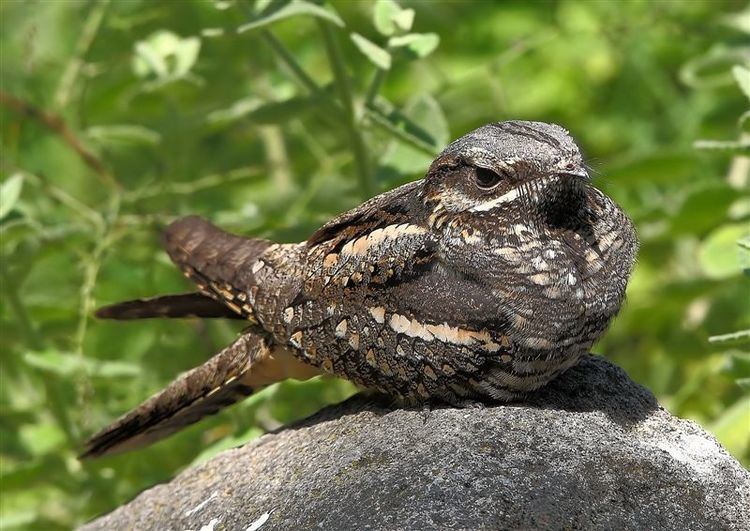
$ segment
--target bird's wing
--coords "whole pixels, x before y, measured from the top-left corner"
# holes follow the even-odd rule
[[[264,318],[266,322],[274,321],[273,332],[278,341],[287,341],[309,363],[365,386],[382,390],[394,396],[423,399],[444,390],[450,377],[460,371],[477,372],[484,360],[478,351],[498,352],[501,347],[487,331],[471,329],[464,324],[474,316],[481,287],[471,280],[447,271],[440,258],[436,236],[427,223],[428,213],[421,201],[417,182],[382,195],[326,224],[308,240],[305,250],[305,268],[294,295],[276,309],[274,319]],[[456,348],[474,349],[478,365],[463,366],[452,358],[470,359],[469,355],[457,356]]]

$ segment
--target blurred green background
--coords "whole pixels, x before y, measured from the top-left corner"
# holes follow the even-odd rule
[[[624,207],[637,224],[643,246],[624,310],[596,351],[624,367],[674,414],[698,421],[747,466],[750,462],[750,293],[747,256],[749,219],[747,110],[750,93],[750,13],[744,1],[454,1],[352,2],[174,0],[170,1],[3,0],[0,4],[0,45],[2,54],[0,231],[2,257],[0,414],[1,528],[67,528],[117,506],[150,485],[169,479],[181,469],[352,394],[351,385],[338,381],[285,382],[160,444],[135,453],[83,464],[75,458],[83,439],[231,341],[242,324],[192,321],[110,323],[91,320],[93,307],[122,299],[183,290],[189,287],[159,248],[159,228],[178,215],[198,213],[229,230],[284,241],[301,241],[323,222],[374,194],[420,177],[434,154],[450,140],[484,123],[513,117],[562,123],[579,139],[597,173],[596,182]]]

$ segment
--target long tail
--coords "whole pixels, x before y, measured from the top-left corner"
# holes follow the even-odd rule
[[[251,266],[272,243],[265,240],[246,238],[228,233],[216,227],[209,222],[197,216],[188,216],[173,222],[166,230],[163,237],[163,244],[172,261],[182,270],[185,275],[196,283],[201,292],[219,301],[248,320],[256,322],[251,306],[248,302],[247,291],[256,285]]]
[[[195,282],[201,292],[162,296],[126,301],[100,308],[95,314],[98,318],[122,320],[165,317],[170,318],[189,317],[245,319],[256,322],[247,292],[256,284],[251,266],[271,243],[264,240],[242,237],[224,232],[207,221],[196,216],[189,216],[175,221],[164,231],[163,244],[170,257],[186,276]]]
[[[254,332],[246,332],[233,343],[202,365],[180,376],[167,387],[90,438],[86,443],[80,458],[92,458],[121,452],[149,445],[238,401],[266,386],[287,378],[306,379],[319,374],[318,370],[297,360],[284,350],[271,349],[263,337]]]
[[[241,315],[215,299],[199,293],[187,293],[185,294],[167,295],[150,298],[126,301],[99,308],[95,313],[96,318],[123,320],[153,318],[173,318],[190,317],[213,318],[226,318],[243,319]]]

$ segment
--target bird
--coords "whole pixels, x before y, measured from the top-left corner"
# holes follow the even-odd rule
[[[149,445],[276,382],[289,378],[304,380],[322,374],[335,375],[406,405],[440,403],[458,407],[479,403],[502,403],[521,399],[575,365],[602,335],[623,304],[627,283],[637,256],[638,242],[632,222],[613,200],[593,185],[580,148],[569,132],[558,124],[513,120],[486,124],[451,142],[432,162],[423,177],[377,196],[326,223],[301,243],[281,243],[230,234],[195,215],[175,220],[163,233],[163,245],[171,260],[196,286],[195,292],[121,302],[97,310],[96,317],[107,319],[182,318],[232,318],[246,321],[248,326],[233,343],[86,441],[83,458],[99,457]]]

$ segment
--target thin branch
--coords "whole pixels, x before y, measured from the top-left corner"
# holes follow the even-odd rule
[[[96,227],[100,228],[105,224],[104,219],[100,213],[61,189],[49,183],[41,177],[22,169],[23,174],[29,181],[38,186],[54,200],[69,208],[77,215],[88,221]]]
[[[367,117],[371,119],[372,123],[379,127],[389,134],[395,137],[406,144],[430,156],[435,156],[437,151],[435,147],[414,135],[407,132],[395,126],[381,113],[377,109],[371,108],[366,108],[365,111]]]
[[[319,20],[318,24],[323,36],[330,64],[334,74],[335,83],[339,93],[340,99],[346,114],[346,126],[349,140],[352,150],[362,193],[366,197],[372,196],[374,192],[374,186],[370,169],[367,151],[361,130],[358,126],[354,103],[354,98],[342,53],[335,36],[329,25]]]
[[[279,57],[289,69],[297,80],[311,93],[316,94],[321,92],[320,88],[317,84],[305,71],[296,60],[292,54],[280,40],[269,30],[261,30],[261,36],[269,46]]]
[[[37,350],[41,350],[44,346],[40,336],[37,331],[27,312],[25,307],[18,294],[17,289],[18,285],[15,279],[11,278],[7,270],[8,264],[8,260],[4,257],[0,266],[0,283],[6,295],[10,306],[19,326],[19,329],[23,335],[28,346],[32,349]]]
[[[85,22],[76,45],[74,55],[70,60],[61,78],[54,97],[55,105],[57,109],[64,108],[68,103],[72,89],[75,83],[84,62],[83,58],[87,53],[97,34],[110,0],[100,0],[97,4],[92,7]]]
[[[62,138],[66,144],[74,150],[84,162],[88,166],[109,186],[118,187],[118,183],[99,158],[86,147],[83,143],[65,123],[61,117],[38,108],[22,99],[0,90],[0,104],[12,109],[21,114],[37,121],[51,130]]]
[[[123,201],[128,203],[164,195],[188,195],[202,190],[243,180],[264,174],[264,169],[259,167],[251,166],[247,166],[231,170],[226,173],[220,173],[207,175],[196,180],[188,182],[175,182],[160,186],[156,185],[142,188],[133,192],[127,193],[123,196]]]
[[[382,84],[385,79],[387,71],[381,68],[377,68],[370,84],[366,93],[365,100],[365,107],[371,106],[374,102],[376,97]]]

